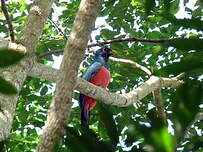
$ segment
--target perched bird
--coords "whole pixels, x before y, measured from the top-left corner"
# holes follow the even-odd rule
[[[110,83],[110,77],[111,79],[110,73],[108,70],[108,65],[107,63],[110,56],[116,53],[116,51],[112,50],[111,49],[107,47],[104,47],[96,51],[95,56],[93,61],[90,65],[87,70],[82,77],[84,79],[94,84],[95,85],[100,86],[104,88],[108,87],[109,81]],[[83,95],[85,94],[80,94],[80,99],[79,97],[81,112],[81,124],[82,126],[86,126],[89,124],[90,118],[90,112],[96,104],[96,100],[88,96]]]

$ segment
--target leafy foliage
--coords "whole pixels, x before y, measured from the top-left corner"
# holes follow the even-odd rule
[[[111,48],[117,50],[118,54],[115,57],[128,59],[138,63],[148,68],[156,75],[168,77],[185,72],[184,85],[176,89],[164,89],[162,94],[163,98],[163,103],[167,117],[167,124],[163,124],[157,116],[152,96],[150,95],[145,98],[136,105],[122,108],[106,105],[99,103],[91,113],[91,122],[90,129],[80,127],[80,111],[76,101],[74,99],[74,106],[71,111],[71,116],[69,122],[66,127],[66,133],[60,144],[56,149],[57,152],[73,152],[77,151],[86,152],[92,151],[145,152],[186,152],[191,151],[198,152],[202,151],[203,140],[202,135],[203,129],[202,120],[193,122],[196,114],[203,111],[202,78],[203,69],[202,42],[203,33],[202,18],[202,1],[193,1],[194,8],[191,8],[189,4],[193,0],[184,0],[183,7],[179,0],[174,1],[170,0],[147,0],[143,1],[137,0],[105,0],[103,3],[100,18],[97,22],[91,38],[93,42],[133,37],[151,39],[162,39],[167,41],[163,44],[159,44],[139,42],[111,43]],[[53,84],[45,80],[32,78],[28,77],[21,92],[17,106],[15,118],[9,138],[3,145],[7,151],[34,151],[47,115],[47,110],[50,104],[52,96]],[[36,54],[37,55],[53,50],[63,49],[70,32],[80,1],[76,0],[69,1],[56,1],[37,47]],[[140,85],[149,78],[144,72],[129,65],[116,62],[110,62],[110,68],[112,79],[109,88],[110,92],[123,93],[128,92]],[[9,12],[13,19],[13,23],[15,31],[15,37],[19,37],[30,6],[30,2],[23,0],[17,1],[9,2]],[[6,39],[9,37],[4,18],[0,9],[0,34],[4,33]],[[88,52],[83,62],[82,73],[89,64],[93,53]],[[53,56],[49,56],[38,61],[42,63],[47,64],[54,61]],[[0,63],[5,66],[6,62],[0,56]],[[180,15],[180,10],[185,10],[184,14]],[[77,92],[74,98],[78,100]],[[186,133],[191,135],[186,139]],[[53,19],[56,15],[59,19]]]
[[[155,74],[157,74],[161,76],[166,76],[172,74],[179,74],[183,72],[188,72],[193,71],[197,69],[201,69],[203,65],[203,57],[202,53],[193,53],[184,58],[179,62],[176,62],[163,68],[156,71],[155,70]]]
[[[187,28],[190,28],[195,29],[199,31],[202,31],[203,30],[202,23],[203,25],[203,21],[201,21],[201,20],[197,18],[191,19],[176,19],[175,17],[171,16],[167,16],[166,18],[172,23],[175,25],[180,26]]]
[[[183,50],[189,51],[192,50],[203,51],[203,50],[201,46],[202,42],[203,44],[203,39],[171,39],[173,40],[169,40],[167,44],[168,46],[172,46],[178,49]]]

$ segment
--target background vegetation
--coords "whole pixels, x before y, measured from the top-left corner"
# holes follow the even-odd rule
[[[67,133],[56,150],[58,152],[77,151],[85,152],[94,151],[109,152],[114,151],[125,152],[129,151],[134,152],[150,151],[161,152],[186,152],[190,151],[195,152],[202,152],[203,148],[203,127],[202,120],[195,120],[197,114],[203,111],[203,87],[202,83],[203,79],[203,46],[203,19],[203,2],[194,0],[149,0],[145,1],[135,0],[104,0],[102,10],[92,35],[91,42],[103,41],[128,38],[135,38],[151,40],[153,42],[142,42],[138,41],[130,42],[111,43],[111,48],[117,50],[118,53],[116,57],[132,60],[148,68],[156,75],[167,77],[173,77],[185,71],[184,81],[184,85],[176,89],[162,89],[163,105],[166,113],[167,123],[164,123],[157,115],[156,109],[153,96],[149,95],[137,104],[128,107],[122,108],[106,105],[101,102],[95,107],[91,114],[91,124],[89,130],[80,127],[80,110],[77,103],[78,97],[78,92],[76,92],[70,120],[67,126]],[[52,92],[54,85],[46,80],[33,78],[28,77],[21,92],[17,106],[15,118],[9,139],[2,146],[2,150],[10,152],[23,152],[34,151],[38,142],[42,127],[46,119],[47,111],[53,94]],[[55,2],[49,19],[45,27],[36,51],[36,56],[49,51],[63,49],[67,38],[70,32],[80,1],[79,0],[61,1]],[[110,61],[110,69],[112,77],[112,81],[109,87],[109,91],[119,93],[128,92],[142,83],[150,77],[139,69],[134,68],[133,65]],[[23,0],[17,1],[7,1],[8,12],[10,13],[16,38],[19,36],[30,7],[30,2]],[[6,39],[10,38],[3,12],[0,9],[0,34]],[[91,51],[87,51],[86,57],[81,68],[80,74],[84,71],[89,64],[92,56]],[[52,54],[43,58],[39,58],[39,62],[46,64],[54,62]],[[159,43],[153,43],[154,39],[163,40]]]

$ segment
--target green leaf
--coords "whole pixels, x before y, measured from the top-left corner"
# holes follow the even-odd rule
[[[178,38],[176,39],[172,39],[166,42],[167,47],[168,46],[171,46],[181,50],[187,50],[185,51],[194,50],[203,51],[203,46],[202,48],[203,40],[203,39],[193,39],[195,38],[187,39]]]
[[[20,2],[19,2],[21,6],[20,9],[21,12],[25,10],[26,10],[27,5],[26,4],[25,0],[20,0]]]
[[[13,23],[18,23],[23,21],[28,17],[26,16],[17,16],[17,17],[13,19]]]
[[[172,99],[173,99],[173,103],[172,101],[173,106],[174,118],[176,130],[178,137],[183,137],[186,129],[191,123],[194,119],[196,114],[198,113],[199,105],[203,100],[203,93],[202,95],[203,90],[202,86],[203,86],[202,82],[200,82],[194,79],[195,80],[191,80],[187,79],[183,81],[186,82],[179,88],[177,90],[175,94]]]
[[[1,152],[5,151],[4,146],[5,148],[5,144],[4,141],[1,141],[0,144],[0,152]]]
[[[156,111],[155,108],[152,108],[147,114],[148,118],[150,119],[151,127],[151,128],[147,130],[150,130],[149,134],[149,138],[147,134],[145,134],[145,138],[147,142],[155,147],[157,151],[169,152],[173,151],[174,147],[174,143],[172,135],[171,136],[168,132],[168,130],[164,123],[158,116]]]
[[[180,0],[174,0],[176,1],[170,0],[166,0],[164,1],[169,1],[170,4],[167,6],[166,2],[163,3],[165,3],[165,7],[170,7],[168,8],[164,8],[167,10],[171,9],[170,10],[171,15],[172,14],[176,14],[179,10],[180,9],[179,4],[180,4]]]
[[[115,122],[113,118],[113,115],[110,110],[108,106],[107,108],[107,106],[103,104],[99,104],[99,112],[101,120],[103,123],[106,129],[107,133],[111,140],[113,144],[113,145],[117,145],[117,144],[119,140],[119,135],[118,130],[116,126]]]
[[[48,92],[48,88],[49,87],[45,86],[41,89],[40,94],[42,96],[43,96]]]
[[[199,31],[203,31],[203,27],[202,24],[203,26],[203,21],[199,19],[195,18],[189,19],[177,19],[173,16],[165,16],[165,18],[175,25],[182,26],[186,28],[190,28],[195,29]]]
[[[111,146],[106,144],[104,141],[100,140],[98,136],[93,131],[89,129],[84,127],[79,133],[78,130],[74,128],[68,127],[67,130],[67,137],[65,143],[72,151],[91,152],[89,151],[106,152],[113,152]]]
[[[153,32],[149,32],[146,36],[150,39],[157,39],[162,37],[162,33],[158,31],[151,31]]]
[[[151,145],[156,152],[172,152],[174,148],[174,141],[172,135],[169,134],[167,128],[164,124],[158,117],[156,111],[153,109],[147,113],[147,115],[149,119],[150,125],[148,125],[140,124],[134,121],[132,121],[128,127],[127,132],[127,137],[126,142],[131,143],[132,143],[139,140],[139,139],[143,139],[144,136],[145,145],[146,144]]]
[[[25,56],[23,53],[21,53],[11,50],[0,50],[0,67],[3,67],[11,65],[16,63]]]
[[[0,78],[0,92],[6,94],[16,94],[17,92],[17,90],[12,84],[5,80],[1,77]]]
[[[0,26],[0,32],[7,33],[8,31],[7,26],[6,28],[5,24],[1,25]],[[0,21],[1,21],[1,20],[0,19]]]
[[[173,63],[165,67],[154,72],[155,75],[166,76],[170,74],[178,74],[182,72],[187,72],[195,70],[199,68],[203,68],[203,55],[199,53],[196,53],[192,54],[184,58],[179,62]]]
[[[155,0],[145,0],[145,7],[146,15],[150,15],[151,13],[151,11],[155,5]]]

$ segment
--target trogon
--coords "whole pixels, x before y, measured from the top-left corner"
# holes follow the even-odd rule
[[[82,78],[94,84],[95,85],[100,86],[104,88],[107,88],[111,78],[110,73],[108,70],[108,61],[110,56],[116,53],[117,52],[107,47],[103,47],[96,51],[95,54],[93,62],[90,65],[87,70],[83,75]],[[79,100],[80,104],[81,112],[81,125],[84,126],[88,126],[90,119],[90,112],[96,104],[96,100],[88,96],[83,95],[85,94],[80,94]]]

